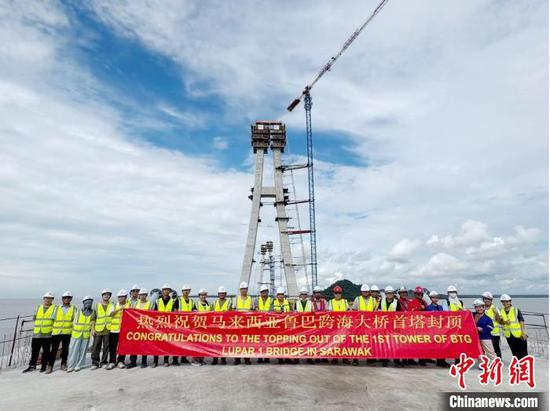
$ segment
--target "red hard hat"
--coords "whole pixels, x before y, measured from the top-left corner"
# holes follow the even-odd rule
[[[340,293],[342,292],[342,288],[340,286],[336,286],[333,288],[333,292],[336,293]]]
[[[414,291],[416,293],[423,293],[424,291],[422,287],[418,286],[417,286]]]

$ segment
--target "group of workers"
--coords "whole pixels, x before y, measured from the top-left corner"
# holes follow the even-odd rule
[[[260,288],[260,294],[256,299],[249,295],[247,282],[241,282],[236,298],[229,298],[224,287],[219,287],[215,303],[209,303],[206,289],[200,289],[196,300],[190,299],[191,287],[185,284],[180,295],[167,283],[161,289],[147,290],[134,285],[129,293],[124,289],[117,292],[117,302],[111,301],[112,293],[108,287],[102,291],[100,301],[94,305],[91,296],[85,296],[79,309],[72,304],[72,294],[68,291],[62,294],[62,304],[54,305],[54,295],[51,291],[44,294],[42,303],[36,307],[34,314],[34,325],[29,366],[23,372],[35,371],[41,349],[42,351],[41,372],[51,373],[60,347],[61,370],[69,372],[80,371],[85,364],[90,341],[93,336],[91,350],[92,370],[104,367],[109,370],[116,368],[133,368],[137,366],[137,356],[131,355],[127,365],[125,355],[116,355],[123,309],[130,308],[163,312],[206,312],[239,311],[282,312],[359,311],[458,311],[466,309],[455,286],[449,286],[444,299],[434,290],[427,295],[423,287],[415,287],[412,300],[405,286],[396,290],[391,286],[385,287],[383,295],[377,286],[362,285],[359,296],[351,304],[343,297],[341,286],[335,286],[332,291],[334,297],[327,301],[322,295],[322,288],[314,287],[311,297],[306,287],[300,290],[299,297],[294,303],[288,299],[284,289],[279,287],[274,298],[269,295],[269,288],[266,284]],[[514,356],[521,358],[527,355],[527,335],[521,311],[512,305],[512,298],[506,294],[500,295],[501,309],[494,307],[492,293],[484,292],[481,299],[474,300],[474,317],[484,352],[489,358],[501,357],[500,338],[502,332]],[[426,365],[431,359],[407,360],[395,359],[395,365],[401,367],[408,365]],[[189,362],[186,357],[170,357],[164,356],[163,366],[176,365]],[[195,358],[190,362],[195,365],[204,365],[204,358]],[[444,359],[438,359],[435,365],[443,367],[450,366]],[[358,365],[358,360],[343,359],[344,364]],[[147,356],[141,356],[141,367],[147,367]],[[158,366],[160,357],[154,356],[152,367]],[[241,364],[241,358],[234,358],[234,364]],[[381,360],[383,366],[388,366],[389,360]],[[250,358],[244,358],[244,364],[250,364]],[[213,358],[212,365],[218,364],[218,358]],[[259,358],[258,363],[271,361]],[[366,363],[371,364],[377,360],[369,359]],[[221,363],[226,365],[226,359],[221,357]],[[332,363],[339,362],[333,358]],[[279,358],[280,363],[286,362]]]

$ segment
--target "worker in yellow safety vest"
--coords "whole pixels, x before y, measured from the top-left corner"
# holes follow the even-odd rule
[[[88,349],[91,332],[91,321],[93,310],[93,299],[89,296],[87,296],[82,299],[82,308],[75,311],[74,321],[69,349],[68,367],[67,372],[79,372],[84,365],[86,361],[85,359]]]
[[[142,310],[150,310],[151,306],[151,302],[148,298],[148,292],[146,288],[141,288],[138,293],[138,300],[134,308]],[[130,363],[127,368],[133,368],[137,366],[137,355],[130,355]],[[141,368],[147,368],[147,356],[142,354],[141,361]]]
[[[56,306],[53,304],[54,296],[53,292],[46,292],[43,296],[43,301],[41,305],[36,306],[33,318],[34,322],[33,336],[31,342],[31,356],[28,367],[22,372],[25,373],[35,371],[40,352],[42,349],[42,359],[40,372],[44,372],[51,373],[53,369],[50,358],[51,339]]]
[[[492,341],[493,348],[497,357],[502,358],[502,354],[500,346],[500,339],[501,327],[500,322],[501,320],[499,311],[493,304],[493,296],[491,292],[487,291],[482,294],[482,298],[484,303],[485,309],[485,313],[488,317],[492,319],[493,323],[493,329],[491,333]]]
[[[264,312],[268,312],[273,310],[272,306],[273,300],[269,295],[269,286],[266,284],[262,284],[259,291],[261,293],[255,301],[254,308],[255,311]],[[257,361],[259,363],[270,363],[270,358],[258,358]]]
[[[329,311],[339,312],[343,312],[349,310],[348,301],[342,297],[342,288],[339,286],[335,286],[333,289],[334,298],[330,300],[329,305]],[[333,364],[337,364],[339,359],[334,358],[331,362]],[[348,359],[344,359],[343,362],[345,364],[350,364],[350,361]]]
[[[226,290],[224,286],[220,286],[217,293],[218,297],[215,301],[214,306],[214,312],[223,312],[230,311],[232,307],[231,306],[231,300],[227,298],[227,294]],[[214,357],[211,365],[218,365],[218,357]],[[220,357],[221,363],[222,365],[226,365],[226,357]]]
[[[447,302],[449,310],[450,311],[462,311],[464,310],[464,306],[463,301],[459,299],[458,294],[457,288],[455,286],[451,285],[447,288],[447,297],[448,295]]]
[[[213,309],[207,300],[207,289],[201,288],[198,292],[198,299],[195,305],[195,311],[200,312],[209,312]],[[204,357],[194,357],[191,363],[194,366],[198,366],[207,365],[204,361]]]
[[[382,299],[380,294],[380,290],[378,286],[373,284],[370,288],[370,297],[368,301],[367,307],[367,311],[379,311],[380,309],[380,304]]]
[[[308,298],[308,291],[307,287],[302,287],[299,292],[299,298],[296,303],[295,307],[295,311],[298,312],[312,312],[313,310],[313,305],[311,299]]]
[[[503,307],[500,311],[501,322],[503,331],[513,355],[519,359],[520,359],[528,355],[527,344],[527,340],[528,336],[525,329],[524,318],[520,310],[512,305],[512,300],[510,296],[506,294],[502,294],[500,298]]]
[[[360,290],[360,295],[356,297],[352,305],[352,310],[357,311],[367,311],[367,307],[369,303],[370,297],[370,289],[369,285],[365,284],[362,284]]]
[[[114,304],[110,301],[112,294],[111,289],[105,288],[101,293],[101,301],[95,305],[92,315],[91,321],[92,327],[92,336],[94,337],[91,350],[92,365],[91,370],[95,370],[108,363],[109,345],[109,337],[111,326],[111,314],[114,309]],[[101,354],[101,362],[100,359],[100,352]]]
[[[55,319],[53,324],[51,353],[50,353],[52,365],[54,367],[58,350],[61,344],[61,363],[60,370],[65,371],[67,370],[67,361],[75,313],[75,307],[71,303],[73,297],[71,291],[67,291],[62,294],[62,304],[56,308],[56,312]]]
[[[130,296],[128,300],[129,302],[129,308],[135,308],[139,300],[139,293],[140,287],[136,284],[134,284],[130,290]]]
[[[273,311],[277,313],[287,313],[291,311],[290,303],[285,296],[285,289],[282,287],[278,287],[276,291],[276,297],[273,303]],[[287,359],[279,358],[278,361],[279,364],[288,363],[292,363],[292,359]],[[295,362],[299,362],[296,359]]]
[[[161,289],[161,293],[160,297],[156,300],[156,310],[160,312],[170,312],[179,311],[179,298],[172,298],[172,287],[168,284],[164,284]],[[178,366],[179,364],[178,357],[173,355],[172,360],[172,366]],[[170,366],[169,360],[169,356],[164,356],[164,366],[166,367]],[[154,368],[158,365],[159,357],[154,355],[154,362],[152,366]]]
[[[241,312],[253,311],[253,304],[251,296],[248,295],[248,282],[244,281],[240,283],[239,290],[239,295],[235,298],[234,309]],[[237,358],[234,358],[233,365],[239,365],[241,362],[241,358]],[[244,358],[244,363],[249,366],[251,362],[250,358]]]
[[[128,300],[128,292],[122,288],[117,295],[118,302],[115,305],[114,309],[111,313],[111,326],[109,338],[109,351],[110,361],[107,370],[111,370],[116,367],[121,369],[126,368],[124,355],[117,355],[117,351],[120,331],[122,320],[122,311],[130,307],[130,303]]]
[[[192,312],[196,308],[193,299],[190,298],[191,287],[186,284],[182,286],[182,294],[179,298],[179,311],[184,312]],[[189,363],[188,359],[183,355],[180,359],[181,364],[187,364]]]

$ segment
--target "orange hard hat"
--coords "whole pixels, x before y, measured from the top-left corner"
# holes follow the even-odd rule
[[[342,292],[342,288],[339,286],[335,286],[333,289],[333,293],[340,293]]]

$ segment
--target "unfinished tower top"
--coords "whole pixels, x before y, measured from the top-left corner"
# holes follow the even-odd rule
[[[285,124],[279,121],[272,121],[268,120],[266,121],[256,121],[256,123],[251,126],[251,134],[252,138],[251,143],[255,154],[258,149],[262,149],[266,154],[271,142],[271,149],[279,149],[284,152],[284,148],[286,144],[286,129]]]

